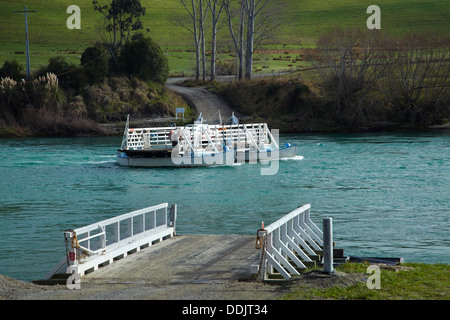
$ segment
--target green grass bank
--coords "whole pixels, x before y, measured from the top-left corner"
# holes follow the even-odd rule
[[[379,289],[369,289],[367,285],[366,281],[358,281],[354,284],[348,285],[333,285],[326,287],[317,287],[309,286],[302,281],[298,281],[292,286],[292,290],[287,294],[283,296],[284,300],[450,300],[450,266],[445,264],[406,263],[396,266],[392,266],[380,265],[380,285]],[[359,275],[363,278],[369,277],[367,270],[369,263],[346,263],[335,270],[348,274]]]

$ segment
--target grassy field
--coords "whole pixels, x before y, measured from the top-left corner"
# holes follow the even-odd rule
[[[289,300],[317,299],[350,300],[450,300],[450,266],[446,264],[407,263],[398,268],[386,269],[381,268],[379,289],[368,289],[365,282],[358,282],[357,284],[349,286],[331,286],[327,288],[316,288],[306,287],[300,284],[282,299]],[[369,263],[348,263],[336,269],[339,271],[347,273],[357,273],[368,276],[366,273]]]
[[[16,60],[25,65],[24,18],[22,14],[12,12],[16,10],[22,10],[26,4],[30,10],[39,11],[28,15],[31,58],[32,70],[47,63],[49,57],[56,55],[63,55],[70,61],[77,62],[85,48],[107,37],[102,30],[103,16],[93,10],[92,0],[37,0],[32,2],[21,0],[0,0],[0,66],[6,60]],[[279,71],[309,65],[304,62],[298,64],[293,55],[297,49],[310,47],[321,34],[335,27],[365,27],[368,16],[366,9],[373,1],[339,0],[316,1],[312,0],[282,0],[286,12],[275,38],[267,41],[260,49],[259,54],[255,55],[256,68],[261,72]],[[192,73],[194,58],[191,33],[181,27],[174,25],[173,20],[176,16],[186,14],[180,0],[141,0],[142,5],[147,8],[143,26],[149,29],[149,35],[155,39],[167,54],[172,74]],[[428,31],[450,36],[450,3],[445,0],[380,0],[375,3],[381,8],[381,25],[383,31],[396,36],[401,36],[407,33]],[[65,11],[70,4],[77,4],[81,10],[81,30],[69,30],[66,26],[66,21],[69,16]],[[218,35],[223,37],[228,37],[228,29],[225,25]],[[224,51],[219,58],[226,60],[234,59]]]

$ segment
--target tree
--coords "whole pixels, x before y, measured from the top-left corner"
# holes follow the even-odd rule
[[[113,39],[112,43],[114,47],[117,46],[121,47],[132,37],[135,32],[143,29],[143,25],[140,18],[145,15],[146,8],[141,6],[140,0],[103,0],[101,4],[100,1],[93,0],[94,10],[102,13],[107,21],[106,26],[106,30],[113,35]]]
[[[262,11],[270,2],[270,0],[246,0],[241,2],[245,10],[247,17],[247,32],[246,49],[245,72],[245,76],[248,80],[252,78],[253,58],[254,49],[255,33],[255,28],[256,20],[258,16]]]
[[[274,32],[281,24],[285,22],[283,19],[284,5],[282,1],[272,0],[239,0],[240,9],[232,8],[231,0],[224,0],[225,11],[227,15],[227,19],[232,39],[236,50],[238,73],[238,78],[242,79],[243,70],[245,66],[245,76],[248,80],[252,78],[253,56],[255,49],[263,40],[273,36]],[[232,25],[234,18],[238,14],[240,15],[238,29],[238,33],[235,32]]]
[[[57,76],[59,84],[62,88],[69,89],[78,89],[85,85],[85,77],[82,67],[81,70],[77,64],[68,62],[63,56],[56,56],[49,58],[47,67],[46,65],[38,69],[36,73],[36,77],[46,77],[48,73],[52,73]]]
[[[150,38],[140,37],[139,39],[127,42],[123,47],[118,60],[120,70],[124,73],[132,77],[134,76],[139,78],[142,80],[148,80],[157,82],[164,85],[167,79],[169,70],[167,58],[163,53],[160,47]]]
[[[18,61],[14,60],[10,61],[5,61],[3,64],[2,68],[0,68],[0,78],[4,78],[8,77],[16,81],[20,81],[21,79],[25,78],[25,74],[23,72],[23,67]]]
[[[202,63],[202,80],[205,81],[206,79],[206,58],[205,37],[205,22],[207,14],[207,8],[204,8],[203,4],[203,0],[199,0],[199,6],[200,12],[199,10],[200,15],[199,20],[200,35],[201,39],[201,43]]]
[[[370,94],[377,83],[386,73],[388,65],[384,59],[385,52],[383,40],[378,30],[343,29],[336,29],[331,32],[322,36],[319,40],[318,45],[321,51],[321,60],[315,67],[322,79],[319,86],[331,106],[331,114],[340,122],[352,125],[359,125],[365,122],[366,109],[370,107],[371,103]]]
[[[239,20],[238,30],[237,35],[235,31],[234,31],[232,22],[236,12],[231,6],[231,0],[224,0],[224,7],[226,14],[231,37],[235,48],[236,56],[236,76],[240,81],[243,77],[244,57],[244,29],[245,19],[244,8],[242,2],[246,0],[240,0],[241,4],[239,8],[240,19]]]
[[[390,48],[387,54],[387,60],[390,66],[382,87],[387,98],[391,103],[397,115],[402,120],[423,123],[436,123],[450,115],[450,85],[449,81],[450,67],[450,49],[448,43],[432,34],[412,34],[399,39],[391,39]]]
[[[205,80],[206,76],[205,40],[204,25],[207,13],[203,5],[203,0],[180,0],[189,16],[192,23],[186,23],[181,19],[176,22],[178,23],[192,33],[194,37],[194,43],[196,55],[196,64],[195,68],[196,80],[200,80],[200,63],[203,67],[203,80]]]
[[[105,49],[99,46],[95,46],[86,48],[81,57],[81,64],[83,67],[86,78],[89,83],[95,83],[101,81],[108,73],[109,65],[107,53]]]
[[[225,1],[219,0],[207,0],[207,4],[209,9],[211,13],[212,27],[211,53],[211,67],[210,78],[213,82],[215,78],[216,69],[215,71],[216,55],[217,50],[216,43],[217,35],[219,27],[218,25],[224,6]]]
[[[282,20],[281,14],[282,2],[277,0],[239,0],[240,11],[239,30],[239,35],[234,30],[232,24],[234,20],[236,9],[232,5],[230,0],[180,0],[190,17],[188,24],[182,19],[177,19],[175,23],[182,26],[188,30],[194,35],[194,39],[196,54],[196,79],[200,80],[200,65],[202,65],[203,73],[203,81],[206,77],[205,40],[205,25],[208,10],[211,14],[212,29],[211,36],[211,79],[214,80],[215,75],[216,49],[216,38],[220,24],[221,13],[225,10],[231,35],[239,61],[237,64],[238,68],[239,78],[242,78],[244,62],[245,56],[246,77],[251,79],[252,73],[252,67],[253,53],[256,46],[264,39],[271,35],[274,30],[280,25]],[[247,30],[246,35],[244,35],[244,26],[247,26]],[[244,47],[244,40],[246,44]]]

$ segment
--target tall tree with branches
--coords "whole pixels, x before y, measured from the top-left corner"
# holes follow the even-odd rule
[[[450,48],[449,44],[433,34],[412,34],[399,39],[391,39],[389,45],[390,49],[387,53],[388,71],[382,87],[387,99],[391,102],[396,114],[401,120],[420,123],[435,123],[450,116]]]
[[[112,45],[115,47],[121,47],[137,32],[143,29],[143,25],[141,19],[141,17],[145,15],[146,8],[142,6],[140,0],[93,0],[94,10],[100,12],[105,18],[107,22],[105,27],[108,32],[112,34]]]
[[[238,67],[238,79],[242,79],[245,66],[245,78],[252,79],[253,59],[253,54],[256,48],[263,40],[273,36],[278,27],[285,22],[283,18],[284,6],[282,1],[274,0],[239,0],[238,7],[232,5],[232,0],[224,0],[225,11],[227,15],[227,19],[232,39],[235,47]],[[233,27],[233,21],[237,15],[239,15],[238,24],[238,31],[236,32]]]
[[[318,44],[322,58],[316,65],[316,69],[322,80],[319,84],[323,94],[330,104],[332,116],[344,124],[361,125],[365,123],[367,114],[374,114],[368,110],[374,101],[371,97],[372,90],[378,82],[386,73],[388,66],[385,62],[384,40],[378,30],[344,29],[336,29],[320,37]]]
[[[195,74],[196,80],[200,80],[200,67],[202,64],[203,70],[203,78],[205,81],[206,75],[206,68],[205,45],[205,38],[204,27],[207,11],[203,5],[203,0],[180,0],[184,7],[190,18],[190,22],[186,23],[181,19],[177,19],[176,23],[180,25],[186,29],[191,32],[194,37],[194,43],[196,55]]]
[[[224,8],[231,37],[235,48],[236,56],[236,78],[240,80],[243,78],[244,54],[244,31],[245,19],[244,8],[242,2],[246,0],[240,0],[241,4],[238,9],[232,8],[231,4],[231,0],[224,0]],[[233,18],[239,13],[238,31],[236,33],[233,27]]]
[[[269,4],[271,0],[246,0],[241,2],[247,15],[247,33],[246,46],[245,69],[245,77],[250,80],[252,77],[253,59],[256,23],[257,18],[265,7]]]
[[[217,35],[219,27],[219,23],[224,6],[224,0],[206,0],[208,8],[211,13],[212,28],[211,51],[211,64],[210,77],[211,81],[214,81],[216,72],[215,67],[216,63],[217,43],[216,45],[217,39]]]

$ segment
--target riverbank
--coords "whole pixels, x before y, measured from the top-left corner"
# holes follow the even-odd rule
[[[267,122],[271,128],[278,128],[281,133],[337,133],[360,132],[390,132],[436,130],[450,130],[450,119],[444,115],[450,114],[449,106],[439,112],[442,113],[426,118],[413,120],[403,115],[403,111],[380,96],[372,100],[366,105],[362,105],[353,111],[350,106],[343,105],[337,109],[334,101],[330,100],[321,94],[315,84],[296,79],[273,78],[260,80],[240,81],[229,83],[213,82],[208,85],[208,89],[220,95],[235,111],[248,116],[246,121]]]
[[[105,78],[101,83],[87,86],[77,91],[73,90],[63,89],[58,85],[58,81],[52,74],[29,83],[21,83],[11,82],[1,87],[0,94],[0,137],[73,136],[105,136],[122,134],[126,118],[129,113],[135,121],[149,122],[156,126],[172,121],[175,117],[175,109],[182,106],[186,111],[185,118],[189,119],[196,113],[188,105],[183,98],[161,85],[150,81],[142,81],[125,77],[115,77]]]
[[[131,114],[132,119],[136,126],[156,127],[161,126],[169,126],[174,123],[181,125],[191,123],[201,111],[206,122],[218,117],[218,110],[221,110],[222,118],[227,120],[233,111],[243,123],[257,122],[265,122],[273,129],[278,129],[280,133],[337,133],[360,132],[387,132],[441,130],[450,130],[450,121],[444,117],[438,122],[411,122],[395,116],[388,106],[366,112],[363,119],[357,119],[351,122],[342,121],[341,116],[331,112],[329,104],[306,84],[299,80],[271,79],[231,82],[198,82],[190,80],[177,82],[170,78],[165,88],[154,83],[115,77],[104,80],[102,84],[85,87],[77,96],[58,89],[38,95],[37,85],[20,89],[18,85],[5,94],[0,110],[0,137],[63,136],[106,136],[122,134],[127,114]],[[175,119],[175,108],[185,108],[185,120]],[[33,103],[27,102],[34,93]]]
[[[438,125],[423,126],[385,122],[378,122],[369,124],[364,127],[356,129],[344,126],[339,126],[331,124],[327,120],[305,121],[301,121],[291,118],[271,118],[267,119],[256,116],[245,116],[245,120],[240,123],[261,122],[266,122],[271,129],[278,129],[280,133],[357,133],[380,132],[450,132],[450,122]],[[100,123],[87,119],[77,119],[57,120],[53,119],[49,127],[52,131],[36,131],[29,128],[18,125],[14,126],[0,126],[0,138],[43,137],[89,137],[112,136],[119,136],[123,134],[123,130],[125,125],[125,121],[117,121]],[[186,121],[182,121],[173,117],[141,118],[137,118],[133,117],[132,125],[138,127],[160,127],[169,126],[176,122],[179,125],[188,124],[192,122]]]
[[[380,289],[368,289],[367,280],[369,276],[366,272],[369,263],[348,263],[337,268],[336,275],[329,276],[313,271],[301,274],[289,282],[277,283],[264,283],[254,280],[225,283],[167,283],[162,279],[157,283],[144,279],[132,282],[117,281],[113,282],[99,279],[89,280],[82,279],[81,290],[69,290],[65,285],[45,286],[22,281],[0,275],[0,300],[102,300],[106,299],[123,300],[145,300],[149,299],[166,300],[331,300],[450,300],[450,266],[445,264],[409,263],[395,266],[379,265],[380,270]]]

